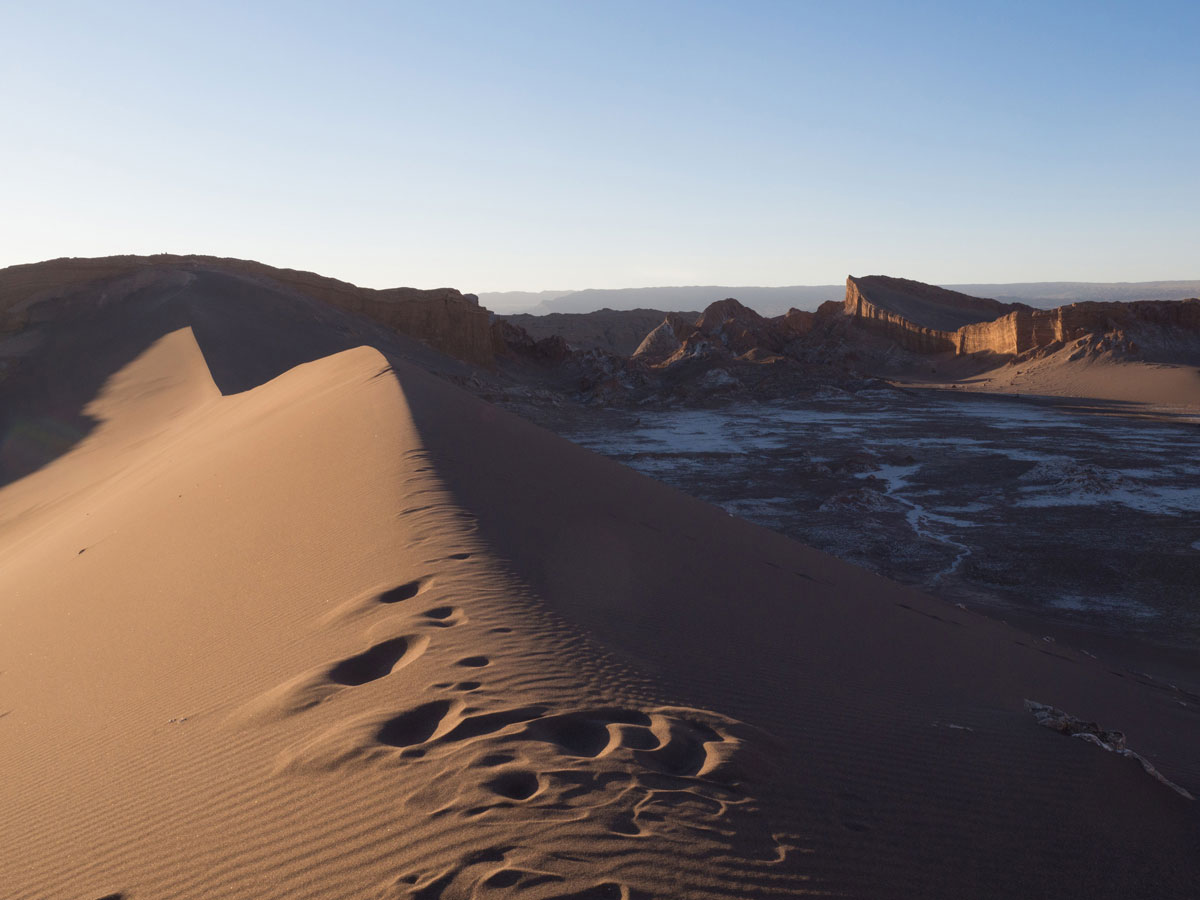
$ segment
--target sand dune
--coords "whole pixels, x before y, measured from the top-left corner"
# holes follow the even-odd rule
[[[1200,794],[1200,699],[921,595],[727,515],[497,410],[394,354],[363,346],[315,358],[320,342],[287,351],[287,331],[274,332],[271,366],[208,321],[205,340],[176,320],[107,372],[86,412],[97,424],[73,448],[0,491],[0,860],[4,898],[523,898],[1040,896],[1191,897],[1200,881],[1200,814],[1195,803],[1148,776],[1137,762],[1039,726],[1023,705],[1029,698],[1127,733],[1129,745],[1184,791]]]
[[[1020,393],[1038,395],[1097,399],[1165,408],[1200,410],[1200,369],[1192,365],[1098,359],[1068,361],[1072,348],[1067,347],[1047,357],[1016,365],[1001,367],[960,383],[962,388],[1000,393]]]
[[[527,895],[621,897],[631,876],[670,893],[679,874],[663,860],[693,860],[696,896],[718,896],[737,885],[770,891],[782,849],[753,820],[752,801],[730,788],[749,727],[708,711],[668,707],[525,591],[490,552],[434,475],[397,382],[383,356],[365,347],[298,368],[251,392],[218,399],[189,331],[172,332],[122,371],[92,410],[104,421],[85,445],[5,492],[3,675],[5,846],[22,848],[0,864],[0,880],[16,897],[201,896]],[[148,411],[164,412],[164,428],[147,429]],[[721,829],[740,818],[742,837],[732,841]],[[53,510],[38,508],[34,494],[56,497]]]
[[[1189,364],[1103,358],[1070,360],[1073,348],[1067,347],[1042,357],[983,369],[969,360],[959,361],[942,358],[935,372],[893,377],[892,382],[906,386],[961,390],[1026,397],[1065,398],[1124,406],[1131,414],[1163,412],[1193,416],[1200,408],[1200,368]]]

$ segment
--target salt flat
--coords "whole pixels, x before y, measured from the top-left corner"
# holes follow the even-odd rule
[[[560,430],[574,440],[718,504],[736,514],[940,595],[1004,612],[1017,609],[1117,633],[1129,628],[1192,647],[1200,634],[1200,605],[1193,586],[1200,582],[1200,556],[1193,547],[1200,535],[1200,415],[1145,417],[1138,407],[911,391],[874,391],[797,403],[737,403],[711,409],[649,409],[573,420]]]

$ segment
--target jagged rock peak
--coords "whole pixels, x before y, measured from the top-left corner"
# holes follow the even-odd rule
[[[711,304],[705,309],[700,318],[696,323],[697,328],[706,334],[712,335],[716,333],[728,322],[732,321],[744,325],[761,323],[766,321],[763,317],[734,298],[727,298]]]
[[[660,324],[649,332],[631,356],[651,365],[658,364],[668,359],[680,349],[688,338],[697,333],[697,325],[678,313],[668,313]]]

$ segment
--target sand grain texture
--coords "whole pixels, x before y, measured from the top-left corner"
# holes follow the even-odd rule
[[[1192,794],[1200,790],[1200,706],[1176,693],[1109,672],[1102,664],[921,595],[727,515],[497,410],[396,356],[365,346],[310,360],[263,381],[256,361],[238,391],[221,393],[206,361],[222,358],[227,382],[238,354],[179,326],[165,331],[106,377],[87,411],[99,424],[68,452],[0,491],[0,896],[16,900],[125,898],[523,898],[1033,896],[1188,897],[1200,881],[1200,820],[1195,807],[1126,760],[1038,726],[1022,705],[1029,696],[1125,732],[1130,746]]]

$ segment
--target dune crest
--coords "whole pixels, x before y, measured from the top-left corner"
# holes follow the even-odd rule
[[[738,767],[754,732],[719,714],[666,707],[503,570],[440,482],[385,358],[363,347],[298,367],[251,391],[219,397],[188,329],[168,334],[108,381],[92,408],[103,424],[72,452],[0,494],[28,506],[9,517],[3,547],[0,707],[3,711],[3,845],[24,848],[0,861],[0,880],[20,897],[179,896],[432,896],[627,897],[680,889],[693,896],[722,896],[735,883],[763,896],[793,894],[797,877],[770,874],[787,854],[758,813],[751,787],[762,782],[759,766]],[[51,515],[33,507],[36,496],[57,498]],[[22,534],[36,520],[36,548]]]

